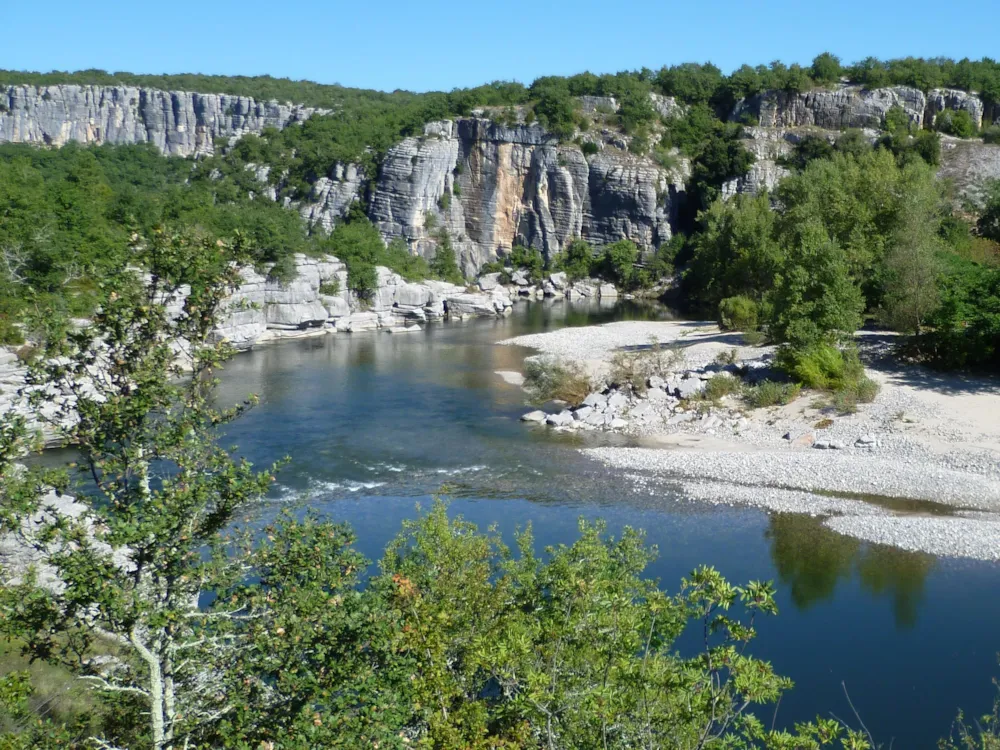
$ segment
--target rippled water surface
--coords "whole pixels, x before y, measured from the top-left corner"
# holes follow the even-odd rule
[[[231,401],[252,392],[260,395],[263,404],[231,427],[228,439],[259,464],[290,456],[274,495],[277,505],[303,497],[310,506],[354,526],[364,552],[373,560],[418,504],[443,491],[452,498],[451,510],[484,526],[496,522],[505,534],[531,521],[539,546],[574,540],[578,517],[604,518],[614,534],[627,525],[645,529],[660,556],[648,572],[671,591],[696,564],[711,563],[733,580],[772,579],[778,584],[781,615],[762,623],[755,651],[797,682],[779,708],[779,725],[821,714],[852,718],[842,683],[876,739],[895,748],[931,748],[947,730],[959,705],[975,716],[990,708],[1000,646],[1000,566],[950,561],[859,543],[825,530],[817,519],[693,504],[661,491],[639,494],[577,451],[588,444],[629,444],[619,435],[561,435],[517,421],[526,408],[521,388],[504,383],[495,371],[518,370],[529,350],[494,345],[500,339],[528,332],[661,314],[625,305],[607,309],[535,304],[519,306],[511,318],[434,325],[417,334],[366,333],[281,342],[238,357],[226,369],[221,397]]]

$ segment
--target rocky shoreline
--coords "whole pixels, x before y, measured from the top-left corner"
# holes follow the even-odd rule
[[[886,335],[871,333],[858,336],[868,375],[882,386],[873,403],[858,405],[856,413],[837,413],[821,394],[805,392],[786,405],[752,409],[735,393],[706,399],[704,391],[715,377],[757,380],[773,377],[771,348],[744,346],[740,334],[721,332],[714,324],[686,322],[624,322],[520,337],[500,343],[536,348],[540,356],[576,361],[600,387],[578,407],[525,414],[525,421],[561,431],[607,430],[632,435],[639,447],[588,448],[584,453],[631,480],[637,490],[655,494],[664,490],[701,503],[754,506],[771,512],[803,513],[822,517],[828,529],[870,542],[946,556],[1000,561],[1000,422],[1000,379],[941,376],[894,363]],[[652,338],[681,352],[683,358],[666,378],[651,377],[642,393],[603,386],[615,352],[649,347]]]

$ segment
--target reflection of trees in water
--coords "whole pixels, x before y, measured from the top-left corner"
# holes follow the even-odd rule
[[[915,624],[919,605],[923,596],[926,577],[935,563],[933,556],[885,547],[862,544],[853,538],[838,534],[823,526],[822,519],[796,514],[773,514],[765,537],[771,540],[771,555],[781,582],[789,587],[793,603],[800,609],[805,609],[817,602],[831,598],[839,580],[850,578],[856,570],[863,588],[871,594],[891,596],[896,624],[907,628]]]

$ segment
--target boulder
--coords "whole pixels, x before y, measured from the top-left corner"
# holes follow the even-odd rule
[[[356,332],[376,330],[379,326],[379,317],[377,313],[371,312],[358,312],[341,318],[336,321],[336,330],[339,332]]]
[[[599,286],[599,296],[602,298],[616,298],[619,296],[618,291],[614,285],[606,283]]]
[[[705,382],[698,378],[689,378],[681,381],[674,389],[674,395],[678,398],[684,400],[691,399],[701,394],[705,389]]]
[[[522,415],[521,421],[532,423],[540,424],[545,422],[548,415],[543,411],[539,410],[535,410]]]
[[[561,291],[566,289],[568,285],[568,279],[565,272],[550,273],[549,280],[554,289]]]
[[[479,288],[485,292],[491,291],[500,286],[500,280],[501,272],[496,272],[485,274],[479,278]]]
[[[546,423],[551,426],[562,427],[571,425],[574,421],[572,413],[568,410],[565,410],[557,414],[548,415],[546,419]]]

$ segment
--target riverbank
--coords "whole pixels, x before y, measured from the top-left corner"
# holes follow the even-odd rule
[[[605,377],[616,351],[648,349],[653,341],[681,352],[683,358],[666,381],[640,395],[596,394],[582,419],[572,413],[570,423],[556,414],[554,430],[609,429],[633,435],[643,448],[594,448],[584,452],[652,494],[665,487],[697,502],[756,506],[775,512],[803,513],[823,517],[825,525],[841,534],[911,550],[947,556],[1000,561],[1000,379],[935,373],[924,368],[898,365],[890,355],[891,335],[859,333],[858,342],[867,373],[882,386],[873,403],[858,405],[855,413],[841,414],[831,407],[823,394],[805,391],[787,405],[752,410],[735,394],[710,401],[698,396],[710,379],[734,370],[762,379],[770,370],[773,348],[746,346],[740,334],[723,332],[709,322],[669,321],[665,322],[624,322],[517,337],[500,343],[534,348],[542,355],[578,362],[597,383]]]

